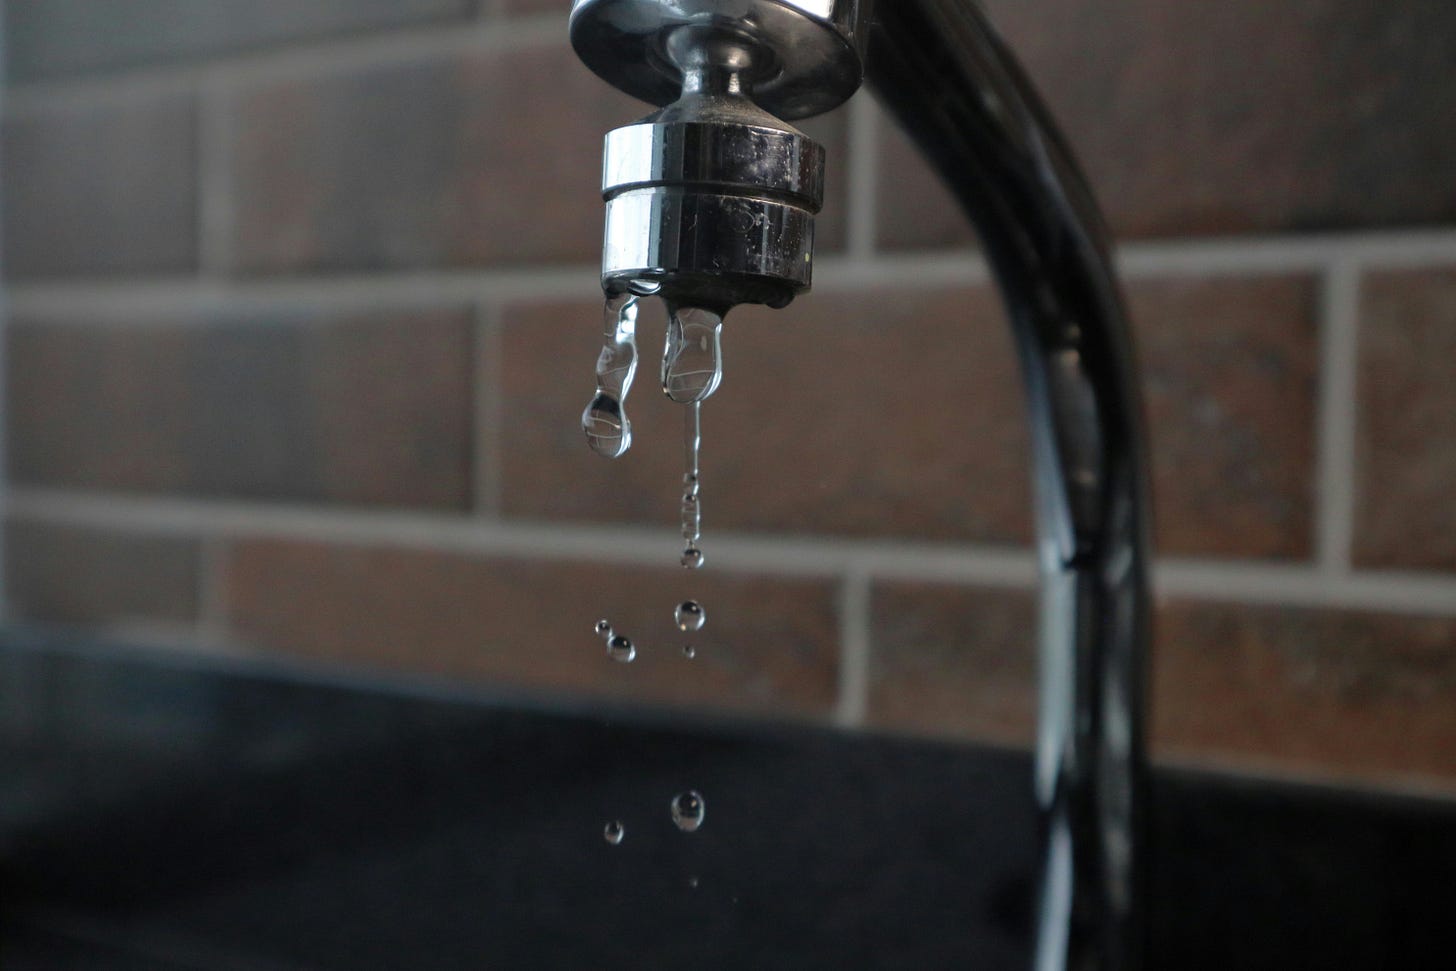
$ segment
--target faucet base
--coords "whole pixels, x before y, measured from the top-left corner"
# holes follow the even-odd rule
[[[603,79],[649,104],[664,105],[676,100],[682,88],[681,74],[666,50],[666,36],[679,26],[729,27],[742,32],[763,55],[764,74],[754,85],[754,101],[778,117],[793,120],[823,113],[845,102],[859,87],[864,75],[863,55],[868,36],[867,5],[855,0],[576,0],[571,13],[570,38],[580,59]]]

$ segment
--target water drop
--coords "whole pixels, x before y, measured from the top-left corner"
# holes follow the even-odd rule
[[[674,616],[679,629],[685,632],[694,632],[702,629],[705,623],[705,611],[697,601],[688,600],[681,603],[675,608]]]
[[[603,835],[606,842],[611,845],[619,845],[622,841],[625,835],[625,827],[619,820],[614,820],[607,823],[604,829]]]
[[[695,832],[701,827],[705,814],[705,802],[700,793],[693,789],[674,796],[671,806],[671,814],[673,822],[682,832]]]
[[[601,619],[595,626],[595,632],[598,636],[609,640],[615,635],[611,623],[606,619]]]
[[[695,570],[701,568],[703,565],[705,557],[701,549],[690,545],[683,550],[680,562],[684,568]]]
[[[687,659],[691,660],[695,658],[697,653],[696,648],[692,645],[685,645],[682,649],[683,656]]]
[[[634,377],[638,359],[635,337],[638,297],[629,293],[608,295],[604,312],[603,346],[596,365],[597,390],[582,416],[582,425],[589,445],[596,454],[617,459],[631,447],[631,424],[625,411],[625,402]]]
[[[688,884],[690,888],[696,889],[700,883],[700,878],[695,875],[689,878]]]
[[[632,662],[636,656],[636,648],[632,641],[624,636],[614,635],[609,640],[607,646],[608,655],[612,660],[622,663]]]
[[[721,334],[723,319],[720,314],[702,308],[680,307],[669,305],[670,316],[661,374],[662,390],[671,400],[681,403],[701,402],[713,394],[722,381]]]

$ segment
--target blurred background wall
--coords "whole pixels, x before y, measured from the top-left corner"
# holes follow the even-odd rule
[[[580,69],[565,40],[566,0],[28,0],[6,4],[8,80],[0,148],[8,319],[5,332],[5,597],[10,621],[63,624],[196,650],[271,654],[470,682],[555,698],[607,697],[945,737],[1026,743],[1034,707],[1033,578],[1023,410],[1007,330],[969,228],[871,98],[805,126],[831,149],[816,292],[779,314],[743,310],[727,323],[725,386],[704,409],[705,571],[689,577],[676,567],[681,415],[652,390],[662,315],[646,315],[633,453],[614,465],[588,454],[578,429],[599,341],[600,136],[646,112]],[[1134,312],[1154,447],[1159,549],[1153,745],[1159,760],[1261,774],[1456,793],[1456,8],[1446,0],[1223,0],[992,0],[988,5],[1064,123],[1109,214]],[[670,608],[691,593],[709,608],[697,661],[684,661]],[[640,643],[637,664],[609,665],[590,627],[604,615]]]

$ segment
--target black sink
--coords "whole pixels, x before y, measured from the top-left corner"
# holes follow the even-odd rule
[[[217,662],[10,630],[0,646],[0,921],[0,963],[7,969],[715,968],[1027,968],[1035,827],[1026,754],[808,729],[699,721],[635,710],[553,708],[528,699],[474,695],[434,686],[347,682],[321,672]],[[1442,804],[1160,770],[1154,782],[1152,968],[1441,968],[1456,947],[1456,808]],[[708,814],[700,832],[680,833],[668,818],[671,797],[687,787],[704,793]],[[620,846],[607,845],[602,827],[617,818],[627,827]]]

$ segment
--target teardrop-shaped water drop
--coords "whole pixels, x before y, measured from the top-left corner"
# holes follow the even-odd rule
[[[705,802],[700,793],[693,789],[674,796],[671,806],[671,816],[675,825],[684,832],[696,832],[701,826],[705,816]]]
[[[597,390],[582,416],[582,425],[589,445],[596,454],[617,459],[631,447],[631,424],[625,410],[625,402],[634,377],[638,359],[635,337],[638,297],[629,293],[609,295],[604,307],[603,344],[596,366]]]
[[[604,838],[607,843],[614,846],[618,845],[623,841],[625,834],[625,828],[622,822],[616,820],[612,820],[605,825],[603,833]]]
[[[680,307],[669,305],[670,316],[661,374],[663,392],[672,400],[681,403],[701,402],[713,394],[721,382],[723,374],[721,343],[722,315],[704,308]]]

